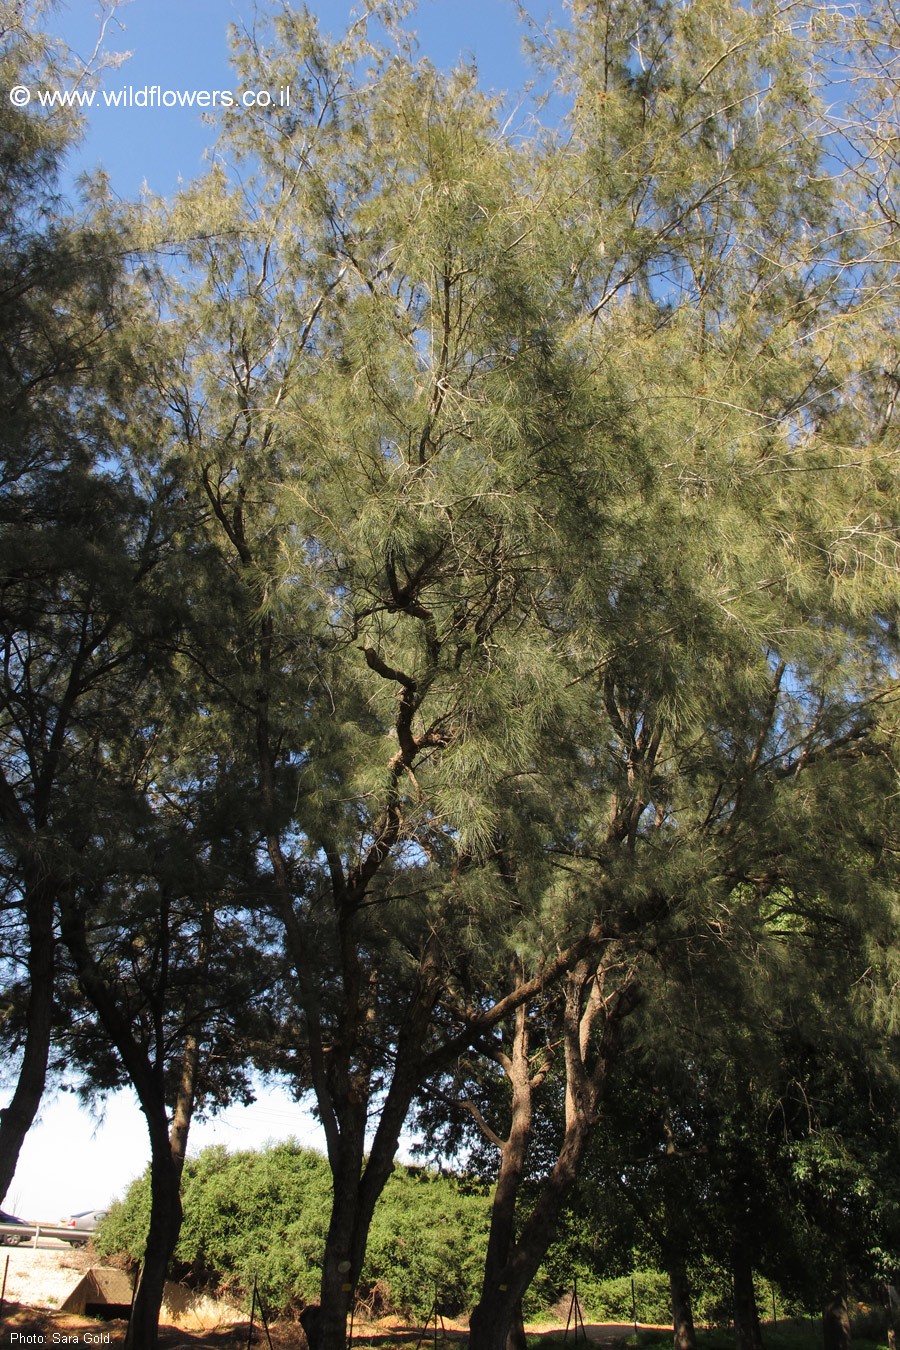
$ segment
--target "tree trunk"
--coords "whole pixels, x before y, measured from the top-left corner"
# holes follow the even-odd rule
[[[516,1331],[516,1312],[521,1320],[521,1295],[510,1289],[508,1266],[515,1243],[515,1214],[517,1198],[523,1175],[532,1128],[532,1091],[530,1075],[527,1008],[523,1006],[516,1010],[512,1055],[503,1063],[511,1085],[510,1128],[505,1142],[493,1137],[501,1151],[501,1162],[492,1202],[491,1219],[480,1300],[470,1319],[470,1346],[492,1346],[496,1350],[512,1350]]]
[[[604,992],[602,967],[592,971],[585,959],[572,968],[567,979],[564,1030],[566,1081],[565,1132],[557,1160],[541,1187],[534,1208],[513,1244],[512,1233],[518,1184],[508,1184],[500,1206],[492,1212],[491,1238],[494,1234],[494,1213],[498,1215],[498,1227],[509,1235],[506,1260],[498,1269],[499,1245],[492,1253],[491,1240],[481,1298],[470,1320],[469,1350],[505,1350],[516,1310],[554,1239],[562,1209],[574,1185],[591,1133],[599,1118],[599,1109],[611,1067],[620,1046],[622,1024],[640,1000],[639,986],[628,975],[619,991],[609,995]],[[597,1047],[591,1048],[592,1032],[602,1016],[603,1026]],[[530,1134],[530,1100],[528,1122]]]
[[[4,1199],[15,1174],[21,1147],[37,1113],[44,1091],[52,1028],[55,968],[55,940],[53,930],[53,892],[47,879],[37,883],[26,900],[29,948],[28,963],[29,985],[25,1046],[17,1083],[9,1105],[0,1112],[0,1202]]]
[[[503,1166],[495,1200],[482,1295],[470,1321],[469,1350],[505,1350],[515,1312],[553,1241],[563,1207],[575,1183],[589,1138],[597,1120],[611,1065],[620,1045],[622,1024],[639,1000],[639,989],[629,975],[618,992],[608,995],[604,991],[604,971],[583,959],[572,968],[567,978],[563,1033],[566,1077],[565,1130],[557,1160],[542,1185],[534,1207],[517,1240],[513,1240],[515,1208],[519,1182],[511,1166],[503,1188]],[[601,1017],[603,1026],[598,1045],[592,1049],[592,1033]],[[530,1093],[526,1118],[522,1107],[522,1125],[531,1129]],[[510,1163],[515,1163],[524,1143],[519,1139]],[[501,1237],[506,1243],[505,1261],[500,1267]],[[522,1021],[527,1027],[527,1012],[522,1004]],[[492,1249],[496,1219],[497,1245]],[[528,1042],[522,1039],[527,1057]]]
[[[527,1337],[525,1332],[522,1302],[520,1299],[515,1306],[511,1325],[506,1344],[506,1350],[527,1350]]]
[[[195,1106],[201,1059],[201,1039],[195,1028],[186,1032],[180,1072],[169,1135],[170,1150],[180,1184],[186,1156],[188,1137]],[[197,956],[197,975],[206,981],[208,974],[211,940],[215,920],[213,906],[205,900],[203,910]]]
[[[319,1350],[345,1350],[347,1322],[354,1290],[361,1269],[368,1224],[363,1239],[363,1254],[359,1255],[360,1201],[360,1183],[364,1159],[365,1112],[354,1112],[356,1119],[350,1121],[345,1118],[338,1157],[331,1157],[333,1191],[331,1212],[323,1259],[320,1290],[320,1309],[317,1327],[320,1339]]]
[[[82,991],[94,1008],[119,1056],[136,1093],[148,1127],[151,1150],[151,1210],[148,1234],[140,1278],[125,1339],[126,1350],[157,1350],[158,1322],[168,1267],[178,1239],[182,1218],[180,1195],[180,1168],[170,1141],[164,1074],[160,1062],[151,1063],[145,1047],[136,1040],[127,1012],[122,1009],[92,955],[87,938],[84,911],[76,904],[61,904],[62,937],[75,962]],[[186,1123],[182,1135],[186,1144]]]
[[[180,1172],[171,1150],[164,1102],[153,1115],[144,1107],[151,1139],[151,1214],[147,1241],[139,1281],[125,1340],[126,1350],[156,1350],[158,1339],[158,1323],[168,1269],[179,1235],[182,1219],[180,1195]]]
[[[887,1299],[889,1323],[888,1332],[888,1350],[898,1350],[898,1331],[900,1331],[900,1298],[895,1287],[887,1284],[885,1290]]]
[[[851,1331],[845,1293],[842,1289],[832,1293],[823,1310],[823,1334],[824,1350],[850,1350],[851,1340]]]
[[[696,1336],[693,1317],[690,1285],[683,1264],[673,1260],[669,1265],[669,1274],[672,1308],[675,1350],[696,1350]]]
[[[200,1056],[199,1038],[192,1032],[187,1034],[183,1053],[179,1084],[174,1107],[170,1135],[170,1152],[180,1182],[186,1156],[188,1137],[194,1109]]]
[[[431,943],[425,952],[404,1023],[398,1036],[390,1086],[382,1103],[378,1124],[366,1158],[365,1130],[371,1101],[368,1082],[346,1074],[340,1104],[333,1095],[316,1092],[324,1115],[326,1108],[331,1114],[331,1126],[326,1132],[333,1181],[332,1210],[324,1254],[318,1315],[312,1321],[320,1350],[345,1350],[347,1321],[364,1260],[371,1221],[378,1200],[392,1172],[400,1135],[421,1076],[425,1031],[440,987]]]
[[[735,1333],[737,1350],[762,1350],[763,1344],[753,1281],[753,1271],[749,1245],[742,1235],[734,1239],[732,1258],[732,1266],[734,1286],[734,1311]]]

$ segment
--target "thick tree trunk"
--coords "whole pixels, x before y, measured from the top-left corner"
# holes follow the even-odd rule
[[[365,1113],[357,1111],[353,1121],[345,1119],[338,1156],[331,1156],[333,1192],[331,1212],[323,1259],[320,1289],[320,1309],[317,1324],[320,1350],[345,1350],[347,1321],[355,1287],[362,1265],[362,1257],[359,1253],[360,1233],[360,1182],[364,1160]],[[368,1224],[363,1239],[363,1252],[368,1229]]]
[[[55,968],[55,940],[53,930],[53,893],[48,879],[37,883],[26,900],[29,949],[28,962],[29,988],[25,1045],[17,1083],[8,1107],[0,1111],[0,1202],[4,1199],[15,1174],[21,1147],[38,1111],[44,1091],[51,1040]]]
[[[505,1350],[510,1336],[518,1300],[507,1292],[508,1288],[498,1287],[487,1296],[483,1295],[470,1317],[469,1338],[468,1343],[471,1350]]]
[[[470,1346],[493,1346],[497,1350],[505,1350],[513,1337],[517,1308],[521,1313],[521,1295],[510,1289],[508,1266],[515,1243],[515,1218],[517,1197],[524,1173],[533,1120],[530,1070],[527,1009],[523,1006],[516,1010],[512,1054],[503,1064],[511,1087],[510,1123],[506,1141],[493,1137],[501,1152],[500,1167],[492,1201],[491,1218],[480,1299],[470,1318]]]
[[[506,1345],[506,1350],[527,1350],[527,1337],[525,1332],[522,1301],[520,1299],[515,1306]]]
[[[734,1241],[732,1255],[732,1266],[734,1286],[734,1311],[735,1333],[737,1350],[762,1350],[763,1342],[754,1289],[752,1263],[749,1245],[740,1234]]]
[[[126,1350],[156,1350],[158,1342],[158,1323],[168,1269],[179,1235],[182,1219],[179,1170],[172,1156],[164,1107],[160,1113],[162,1120],[148,1121],[151,1138],[151,1214],[147,1242],[139,1280],[125,1341]]]
[[[670,1261],[668,1270],[670,1284],[675,1350],[696,1350],[696,1336],[693,1317],[690,1285],[683,1264],[677,1261]]]
[[[851,1342],[851,1329],[845,1294],[843,1290],[837,1290],[832,1293],[823,1310],[823,1334],[824,1350],[850,1350]]]

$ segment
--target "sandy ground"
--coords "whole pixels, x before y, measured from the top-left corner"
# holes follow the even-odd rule
[[[0,1246],[0,1283],[2,1280],[7,1261],[5,1300],[45,1308],[57,1308],[76,1285],[82,1273],[91,1263],[85,1248],[59,1244],[55,1247]]]

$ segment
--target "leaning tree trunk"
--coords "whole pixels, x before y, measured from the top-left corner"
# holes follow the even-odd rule
[[[22,1145],[38,1111],[44,1092],[51,1040],[55,973],[55,939],[53,929],[53,890],[50,878],[42,878],[30,889],[25,902],[29,943],[28,964],[29,988],[24,1052],[16,1086],[8,1106],[0,1112],[0,1202],[4,1199],[14,1177]]]
[[[147,1241],[138,1284],[125,1341],[126,1350],[156,1350],[158,1342],[158,1323],[169,1265],[177,1243],[182,1220],[182,1210],[180,1198],[180,1169],[172,1155],[164,1101],[157,1110],[150,1111],[144,1107],[151,1139],[151,1214]]]
[[[568,1129],[557,1162],[541,1189],[537,1203],[522,1231],[503,1269],[499,1271],[493,1284],[483,1288],[481,1298],[470,1319],[469,1350],[505,1350],[518,1307],[547,1252],[555,1236],[560,1214],[575,1183],[590,1133],[588,1121],[574,1121]]]

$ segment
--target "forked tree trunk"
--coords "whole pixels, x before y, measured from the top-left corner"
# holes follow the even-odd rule
[[[180,1185],[184,1151],[193,1107],[199,1061],[199,1046],[190,1037],[184,1053],[176,1113],[180,1122],[174,1150],[170,1137],[164,1074],[159,1063],[151,1062],[145,1047],[136,1040],[128,1016],[123,1012],[92,955],[85,930],[85,915],[77,905],[61,905],[62,935],[76,965],[82,990],[97,1012],[100,1022],[116,1049],[136,1093],[147,1124],[151,1149],[151,1215],[143,1262],[125,1340],[126,1350],[157,1350],[158,1324],[167,1273],[179,1236],[182,1219]]]
[[[345,1350],[347,1321],[364,1261],[369,1231],[377,1202],[392,1173],[401,1132],[415,1093],[421,1082],[426,1031],[441,986],[433,941],[429,941],[421,957],[420,967],[397,1040],[390,1086],[382,1103],[377,1127],[366,1154],[366,1126],[371,1098],[369,1082],[355,1081],[348,1073],[340,1109],[320,1079],[316,1089],[323,1112],[331,1113],[326,1133],[333,1183],[332,1208],[323,1261],[319,1313],[310,1321],[321,1350]]]
[[[505,1350],[516,1311],[547,1252],[556,1234],[560,1214],[575,1183],[590,1134],[590,1126],[585,1118],[572,1123],[566,1134],[557,1162],[542,1187],[537,1203],[513,1248],[504,1267],[491,1287],[485,1285],[478,1305],[470,1317],[469,1350]]]
[[[509,1350],[508,1344],[514,1337],[517,1310],[521,1317],[521,1295],[510,1291],[508,1265],[515,1243],[515,1220],[517,1196],[522,1181],[532,1129],[532,1085],[530,1073],[527,1011],[524,1006],[516,1010],[512,1054],[502,1062],[511,1086],[510,1125],[506,1141],[492,1135],[492,1140],[500,1149],[500,1166],[492,1200],[491,1219],[479,1302],[470,1319],[470,1346],[494,1344],[500,1350]]]
[[[505,1350],[516,1310],[555,1237],[561,1212],[576,1182],[587,1144],[599,1117],[599,1108],[612,1064],[620,1046],[622,1025],[639,1000],[638,986],[629,978],[615,994],[605,995],[602,968],[591,970],[588,961],[579,961],[567,978],[564,1026],[566,1081],[565,1131],[557,1160],[541,1186],[535,1206],[516,1240],[511,1237],[520,1178],[509,1168],[506,1185],[494,1207],[482,1295],[470,1319],[469,1350]],[[505,1262],[500,1266],[500,1235],[507,1242]],[[592,1034],[596,1025],[603,1025],[596,1044],[592,1044]],[[498,1237],[495,1251],[491,1248],[496,1226]],[[528,1126],[530,1134],[530,1106],[528,1102]]]

